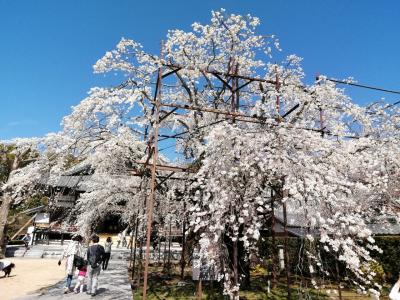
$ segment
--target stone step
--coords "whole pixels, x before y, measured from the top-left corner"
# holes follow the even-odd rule
[[[46,253],[44,253],[42,258],[49,259],[58,259],[62,256],[60,254]]]
[[[25,248],[19,249],[20,248],[16,249],[11,249],[7,248],[5,255],[7,257],[23,257],[26,251],[26,249]]]
[[[49,257],[61,257],[61,256],[63,253],[62,249],[61,251],[52,251],[44,250],[43,253],[44,256]]]
[[[43,258],[44,252],[43,250],[37,249],[31,249],[27,251],[26,252],[24,256],[24,257],[29,258]]]

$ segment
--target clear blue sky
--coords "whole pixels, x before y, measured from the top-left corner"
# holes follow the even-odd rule
[[[261,19],[260,34],[275,34],[280,38],[283,54],[296,54],[304,58],[303,66],[310,82],[317,72],[338,78],[352,76],[360,82],[400,90],[400,33],[400,1],[355,0],[329,1],[270,1],[265,0],[219,1],[215,0],[187,1],[171,0],[157,1],[49,0],[0,0],[0,140],[20,136],[40,136],[51,131],[57,131],[62,117],[70,112],[70,107],[78,103],[92,85],[112,85],[112,78],[92,74],[92,65],[108,50],[112,49],[121,37],[132,38],[142,43],[147,50],[158,53],[160,42],[165,36],[168,29],[180,28],[186,30],[194,21],[207,22],[213,9],[226,8],[229,13],[253,14]],[[357,103],[366,103],[384,96],[388,102],[395,101],[400,97],[351,89],[349,92]]]

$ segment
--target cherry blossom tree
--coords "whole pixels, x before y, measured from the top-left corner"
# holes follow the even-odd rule
[[[133,176],[133,170],[139,171],[151,153],[149,142],[176,137],[176,152],[182,162],[192,165],[197,172],[190,176],[181,176],[188,181],[180,183],[165,181],[165,190],[156,195],[156,216],[167,215],[169,208],[179,214],[178,203],[165,207],[161,193],[173,198],[176,190],[184,191],[183,201],[189,209],[190,231],[198,236],[200,256],[220,266],[218,278],[224,281],[224,292],[237,300],[241,281],[237,265],[239,243],[247,253],[256,253],[261,230],[273,218],[272,209],[285,209],[302,218],[305,229],[319,233],[307,236],[308,241],[318,241],[326,252],[345,265],[353,275],[352,280],[363,289],[372,288],[377,290],[368,262],[372,260],[370,251],[378,251],[367,225],[380,214],[395,215],[399,197],[390,188],[398,184],[399,164],[398,108],[381,103],[375,103],[367,107],[358,106],[339,88],[324,76],[319,76],[314,84],[306,84],[300,58],[292,54],[280,63],[271,62],[273,51],[280,51],[279,42],[274,36],[257,34],[260,19],[252,16],[230,15],[221,10],[213,11],[209,25],[194,23],[190,31],[170,30],[159,55],[147,53],[139,43],[123,38],[114,49],[106,53],[94,66],[95,73],[115,73],[125,78],[120,85],[112,88],[96,87],[63,120],[63,131],[52,138],[59,142],[57,163],[51,166],[51,174],[60,174],[67,154],[73,156],[79,163],[90,165],[94,172],[86,193],[79,200],[74,216],[83,232],[90,232],[95,222],[109,212],[121,214],[126,221],[139,216],[145,220],[145,200],[149,185],[145,179]],[[323,272],[328,272],[311,252],[308,260]],[[32,172],[36,172],[43,165],[31,164]],[[162,108],[158,119],[155,113],[155,105]],[[156,137],[155,125],[161,129]],[[164,156],[158,162],[168,162]],[[158,76],[160,70],[162,82]]]
[[[95,64],[95,72],[120,72],[128,78],[121,86],[136,91],[136,101],[144,113],[134,120],[137,125],[154,121],[152,114],[155,72],[160,67],[164,70],[164,74],[174,76],[164,80],[162,86],[162,108],[175,107],[174,111],[164,109],[161,114],[170,115],[159,125],[179,137],[176,149],[186,158],[201,163],[187,199],[191,204],[191,230],[200,234],[201,253],[209,259],[220,261],[223,268],[221,276],[225,281],[225,291],[236,299],[239,286],[238,274],[231,267],[226,249],[225,235],[234,243],[241,241],[249,251],[254,248],[270,211],[271,189],[280,196],[275,205],[286,205],[288,210],[303,217],[305,227],[319,230],[318,237],[310,236],[309,240],[318,238],[327,251],[345,263],[361,283],[372,287],[371,275],[363,275],[371,258],[369,250],[376,249],[366,224],[379,212],[389,212],[397,200],[389,197],[388,183],[393,174],[398,174],[398,161],[393,154],[398,152],[396,125],[398,110],[378,103],[367,107],[356,105],[344,92],[323,76],[310,86],[303,83],[304,75],[299,57],[291,55],[280,64],[268,62],[274,47],[280,49],[276,37],[255,34],[260,19],[250,16],[228,15],[223,10],[212,12],[211,24],[193,23],[191,31],[173,30],[169,32],[160,57],[146,53],[140,44],[123,38],[115,50],[109,52]],[[258,122],[253,121],[241,115],[256,117]],[[185,110],[185,104],[199,109]],[[231,111],[231,115],[222,112]],[[213,249],[212,255],[207,249]]]

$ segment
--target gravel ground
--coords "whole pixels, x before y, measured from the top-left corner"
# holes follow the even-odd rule
[[[57,260],[51,259],[40,259],[18,258],[6,258],[6,260],[13,262],[17,266],[11,271],[11,276],[6,278],[0,277],[0,299],[5,300],[11,300],[36,291],[42,288],[54,285],[65,277],[65,270],[64,266],[57,266]],[[0,272],[0,276],[4,276],[2,272]]]

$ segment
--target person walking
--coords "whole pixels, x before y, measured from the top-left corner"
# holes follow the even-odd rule
[[[87,293],[93,297],[96,295],[98,283],[98,275],[100,274],[102,261],[104,260],[104,253],[105,255],[104,247],[98,244],[100,238],[96,235],[91,236],[92,245],[87,249],[88,272],[87,274],[88,276]]]
[[[119,232],[118,235],[117,247],[118,249],[122,241],[122,232]]]
[[[87,273],[87,266],[85,265],[83,265],[78,268],[79,271],[76,285],[75,286],[74,291],[76,294],[80,292],[81,293],[83,293],[84,286],[85,282],[85,278]]]
[[[122,233],[122,247],[126,247],[127,245],[127,241],[126,237],[128,229],[127,227]]]
[[[129,235],[129,241],[127,247],[129,249],[131,249],[133,246],[133,235],[134,233],[132,229]]]
[[[64,293],[66,293],[70,292],[73,274],[74,274],[75,266],[74,264],[75,256],[82,257],[83,255],[83,249],[82,244],[81,244],[83,240],[82,236],[78,235],[74,237],[73,237],[72,241],[67,246],[58,262],[59,267],[60,266],[63,259],[66,258],[66,275],[67,273],[66,281],[64,289]]]
[[[105,252],[103,261],[102,265],[102,269],[105,270],[107,269],[109,260],[110,260],[111,253],[111,249],[113,242],[111,237],[107,237],[106,241],[104,245],[104,250]]]
[[[31,237],[29,233],[27,233],[22,239],[23,243],[24,241],[25,247],[28,251],[29,247],[31,241]]]

